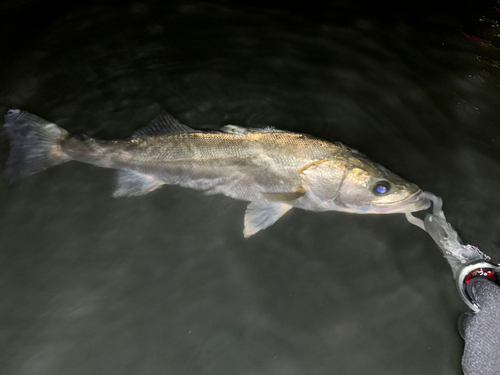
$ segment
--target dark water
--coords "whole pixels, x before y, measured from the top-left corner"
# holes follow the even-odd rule
[[[168,186],[143,197],[113,200],[114,171],[71,162],[11,185],[0,179],[0,366],[2,374],[283,374],[459,374],[463,345],[455,324],[464,307],[456,292],[449,268],[428,236],[399,215],[371,216],[293,210],[271,227],[245,241],[242,234],[245,203]],[[67,4],[10,1],[3,6],[0,111],[19,107],[56,122],[70,131],[108,139],[127,137],[165,109],[190,126],[237,124],[254,127],[267,125],[339,140],[366,153],[400,175],[443,197],[448,218],[467,242],[500,259],[500,187],[500,88],[494,66],[496,38],[481,15],[495,16],[494,2],[431,3],[291,3],[139,2]],[[2,167],[8,155],[8,142],[2,137],[0,153]],[[463,34],[489,40],[493,46]]]

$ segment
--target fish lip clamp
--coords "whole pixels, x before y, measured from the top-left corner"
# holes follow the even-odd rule
[[[498,285],[500,285],[500,266],[480,259],[466,263],[457,271],[456,283],[459,294],[462,299],[473,312],[476,313],[480,311],[480,306],[468,292],[467,285],[472,278],[482,277],[494,282]]]

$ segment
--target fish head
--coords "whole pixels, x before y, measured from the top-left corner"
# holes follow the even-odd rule
[[[410,212],[424,210],[430,207],[430,200],[423,194],[421,189],[416,185],[407,181],[383,167],[383,166],[361,155],[355,155],[347,160],[343,182],[334,200],[336,205],[343,211],[359,213],[370,213],[381,214]]]

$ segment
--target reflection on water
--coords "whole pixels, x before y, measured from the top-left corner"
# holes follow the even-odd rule
[[[455,291],[451,272],[430,238],[400,215],[362,216],[338,213],[291,212],[267,230],[245,241],[242,234],[245,203],[168,186],[140,198],[112,199],[114,172],[70,162],[10,186],[0,179],[0,273],[2,293],[2,361],[5,374],[84,374],[91,373],[184,374],[386,374],[459,373],[462,344],[454,323],[464,307]],[[396,18],[372,16],[361,8],[334,5],[316,11],[298,6],[239,6],[191,1],[163,5],[152,2],[130,2],[127,6],[108,3],[63,10],[43,24],[35,19],[24,35],[8,35],[12,53],[1,61],[0,111],[18,107],[52,120],[72,132],[107,138],[126,138],[165,109],[192,127],[236,124],[255,127],[268,125],[341,141],[373,157],[394,172],[443,198],[447,217],[467,243],[474,243],[495,259],[499,258],[500,163],[499,88],[494,67],[476,60],[478,46],[462,35],[461,25],[474,24],[481,9],[440,9],[413,4],[392,8]],[[22,5],[12,4],[8,31],[21,22]],[[1,158],[3,166],[8,153],[7,142],[2,139]],[[42,13],[50,10],[28,2],[28,6]]]

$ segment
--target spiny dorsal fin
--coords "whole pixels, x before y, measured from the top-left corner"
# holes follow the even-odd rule
[[[149,125],[145,127],[140,129],[133,133],[133,138],[138,138],[146,136],[151,136],[163,134],[175,134],[188,133],[195,132],[195,130],[181,123],[166,111],[162,111]]]

